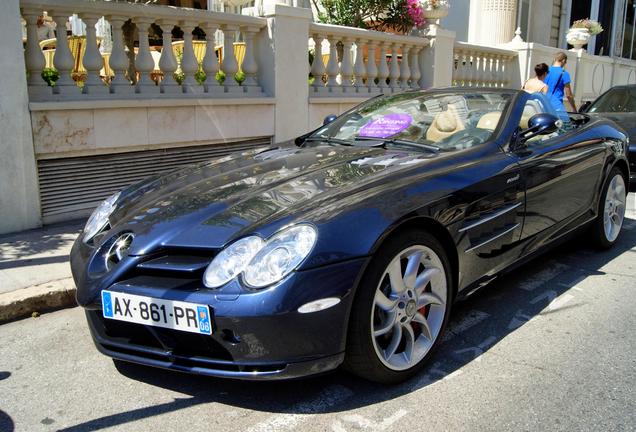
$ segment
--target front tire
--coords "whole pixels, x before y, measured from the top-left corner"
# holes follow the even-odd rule
[[[345,360],[345,367],[352,373],[372,381],[390,384],[401,382],[413,376],[423,368],[432,355],[444,331],[451,310],[453,281],[447,254],[439,241],[433,236],[425,232],[410,230],[397,235],[383,244],[369,265],[360,283],[351,312]]]
[[[608,249],[614,245],[618,238],[623,224],[626,207],[626,200],[627,190],[625,180],[620,169],[614,167],[607,178],[599,200],[598,214],[591,231],[593,242],[596,246],[602,249]]]

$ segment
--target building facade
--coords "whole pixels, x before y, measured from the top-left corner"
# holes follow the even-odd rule
[[[524,40],[556,48],[567,49],[566,36],[567,30],[575,21],[587,18],[600,22],[605,31],[590,40],[587,48],[588,52],[597,55],[636,60],[636,0],[454,0],[451,5],[450,15],[441,22],[444,27],[456,32],[458,40],[478,44],[502,43],[507,37],[511,38],[518,27]]]

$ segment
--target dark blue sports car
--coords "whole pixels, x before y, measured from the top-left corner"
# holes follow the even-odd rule
[[[353,373],[374,381],[394,383],[411,377],[426,364],[442,336],[453,303],[512,266],[530,258],[569,233],[585,228],[596,245],[607,248],[617,241],[623,221],[629,172],[626,136],[609,120],[578,114],[563,122],[542,95],[499,89],[444,89],[376,97],[339,117],[329,117],[321,128],[286,145],[235,154],[148,179],[111,197],[97,208],[72,249],[71,260],[79,304],[84,306],[96,348],[115,359],[212,376],[252,379],[292,378],[329,371],[343,365]]]

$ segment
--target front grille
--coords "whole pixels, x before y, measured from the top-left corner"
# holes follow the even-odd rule
[[[180,289],[199,289],[203,287],[201,281],[206,268],[216,254],[217,250],[203,251],[199,252],[174,250],[163,250],[152,254],[144,259],[123,276],[123,280],[142,279],[147,283],[153,279],[161,286],[168,287],[160,281],[172,280],[177,282],[171,285]]]

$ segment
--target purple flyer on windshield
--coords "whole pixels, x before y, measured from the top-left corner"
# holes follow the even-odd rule
[[[406,114],[389,114],[381,117],[368,123],[362,127],[358,135],[362,137],[381,138],[386,138],[395,135],[409,127],[413,120],[411,116]]]

